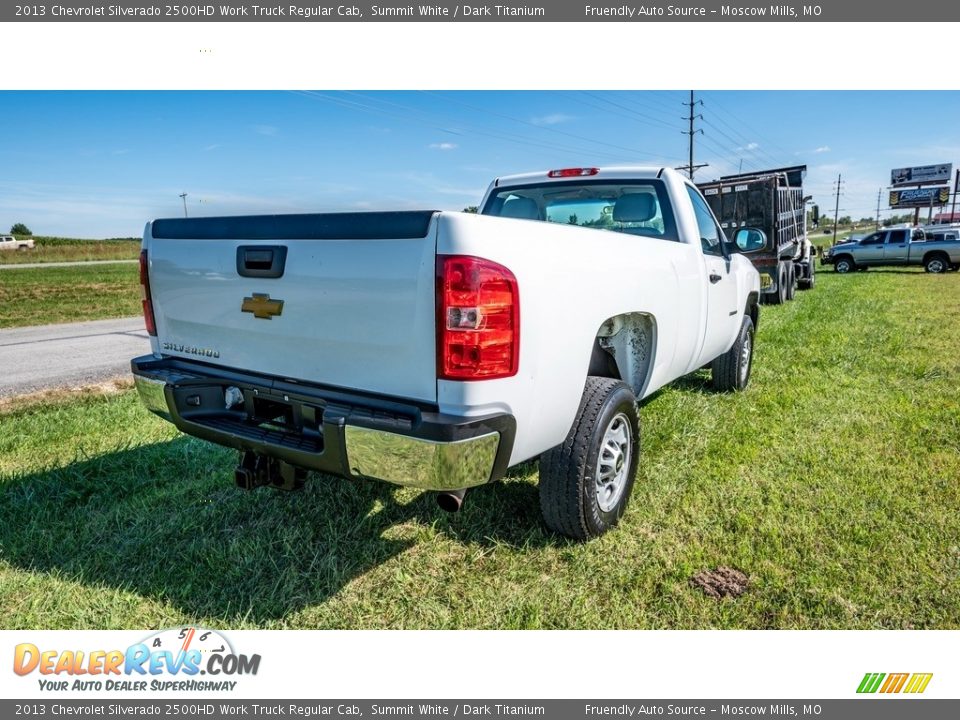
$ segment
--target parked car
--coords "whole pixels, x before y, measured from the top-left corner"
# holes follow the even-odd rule
[[[822,262],[833,265],[837,272],[844,273],[876,266],[907,265],[922,265],[928,273],[940,273],[960,267],[960,240],[926,240],[923,231],[909,228],[892,228],[873,233],[856,242],[844,242],[827,249]]]
[[[141,256],[144,313],[153,353],[131,361],[136,384],[145,406],[187,433],[242,451],[235,481],[244,488],[268,485],[291,489],[302,484],[307,469],[355,479],[371,478],[436,491],[444,509],[458,509],[468,488],[499,480],[509,467],[540,455],[540,500],[545,521],[552,530],[583,540],[611,529],[626,509],[639,461],[637,401],[683,375],[710,365],[714,387],[721,391],[743,390],[749,383],[759,311],[759,276],[749,261],[728,242],[700,192],[673,169],[657,168],[576,168],[497,178],[488,190],[479,215],[441,211],[293,215],[155,220],[146,226]]]
[[[0,236],[0,251],[7,250],[19,250],[23,251],[34,248],[35,244],[33,239],[31,238],[20,239],[12,235]]]

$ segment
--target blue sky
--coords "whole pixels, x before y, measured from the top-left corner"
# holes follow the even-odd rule
[[[591,91],[228,92],[1,92],[0,140],[0,232],[21,221],[37,234],[96,238],[140,235],[146,219],[183,215],[180,192],[186,192],[190,215],[415,208],[459,209],[478,202],[489,181],[496,175],[565,166],[637,163],[677,166],[686,163],[686,91]],[[960,137],[953,120],[960,116],[960,92],[704,92],[698,127],[696,161],[710,164],[696,174],[698,181],[737,171],[807,163],[807,192],[832,214],[834,180],[843,173],[841,215],[874,216],[878,188],[886,188],[892,167],[960,161]]]

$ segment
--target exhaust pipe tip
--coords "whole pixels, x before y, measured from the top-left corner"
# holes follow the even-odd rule
[[[455,513],[461,510],[464,500],[466,489],[453,490],[441,492],[436,495],[436,500],[439,507],[446,512],[451,513]]]

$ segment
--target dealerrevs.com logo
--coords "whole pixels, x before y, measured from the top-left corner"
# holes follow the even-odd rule
[[[257,674],[261,660],[260,654],[238,654],[223,635],[215,631],[192,627],[184,627],[161,631],[123,650],[109,650],[45,649],[31,643],[22,643],[15,646],[13,669],[15,674],[24,677],[36,674],[40,689],[46,691],[104,691],[127,692],[160,691],[233,691],[238,683],[237,677]]]

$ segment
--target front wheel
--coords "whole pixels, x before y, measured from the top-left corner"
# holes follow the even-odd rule
[[[712,378],[714,390],[722,392],[741,391],[748,387],[752,366],[754,339],[754,325],[750,316],[745,314],[742,322],[740,331],[732,347],[725,353],[714,360],[712,364]]]
[[[838,273],[845,274],[853,271],[857,268],[854,262],[851,258],[843,257],[837,259],[834,264],[834,270]]]
[[[588,540],[600,536],[615,526],[626,509],[637,471],[639,448],[639,420],[635,395],[626,384],[619,380],[590,376],[587,382],[577,415],[569,434],[563,443],[545,453],[541,459],[539,489],[541,508],[545,523],[551,530],[578,540]]]

